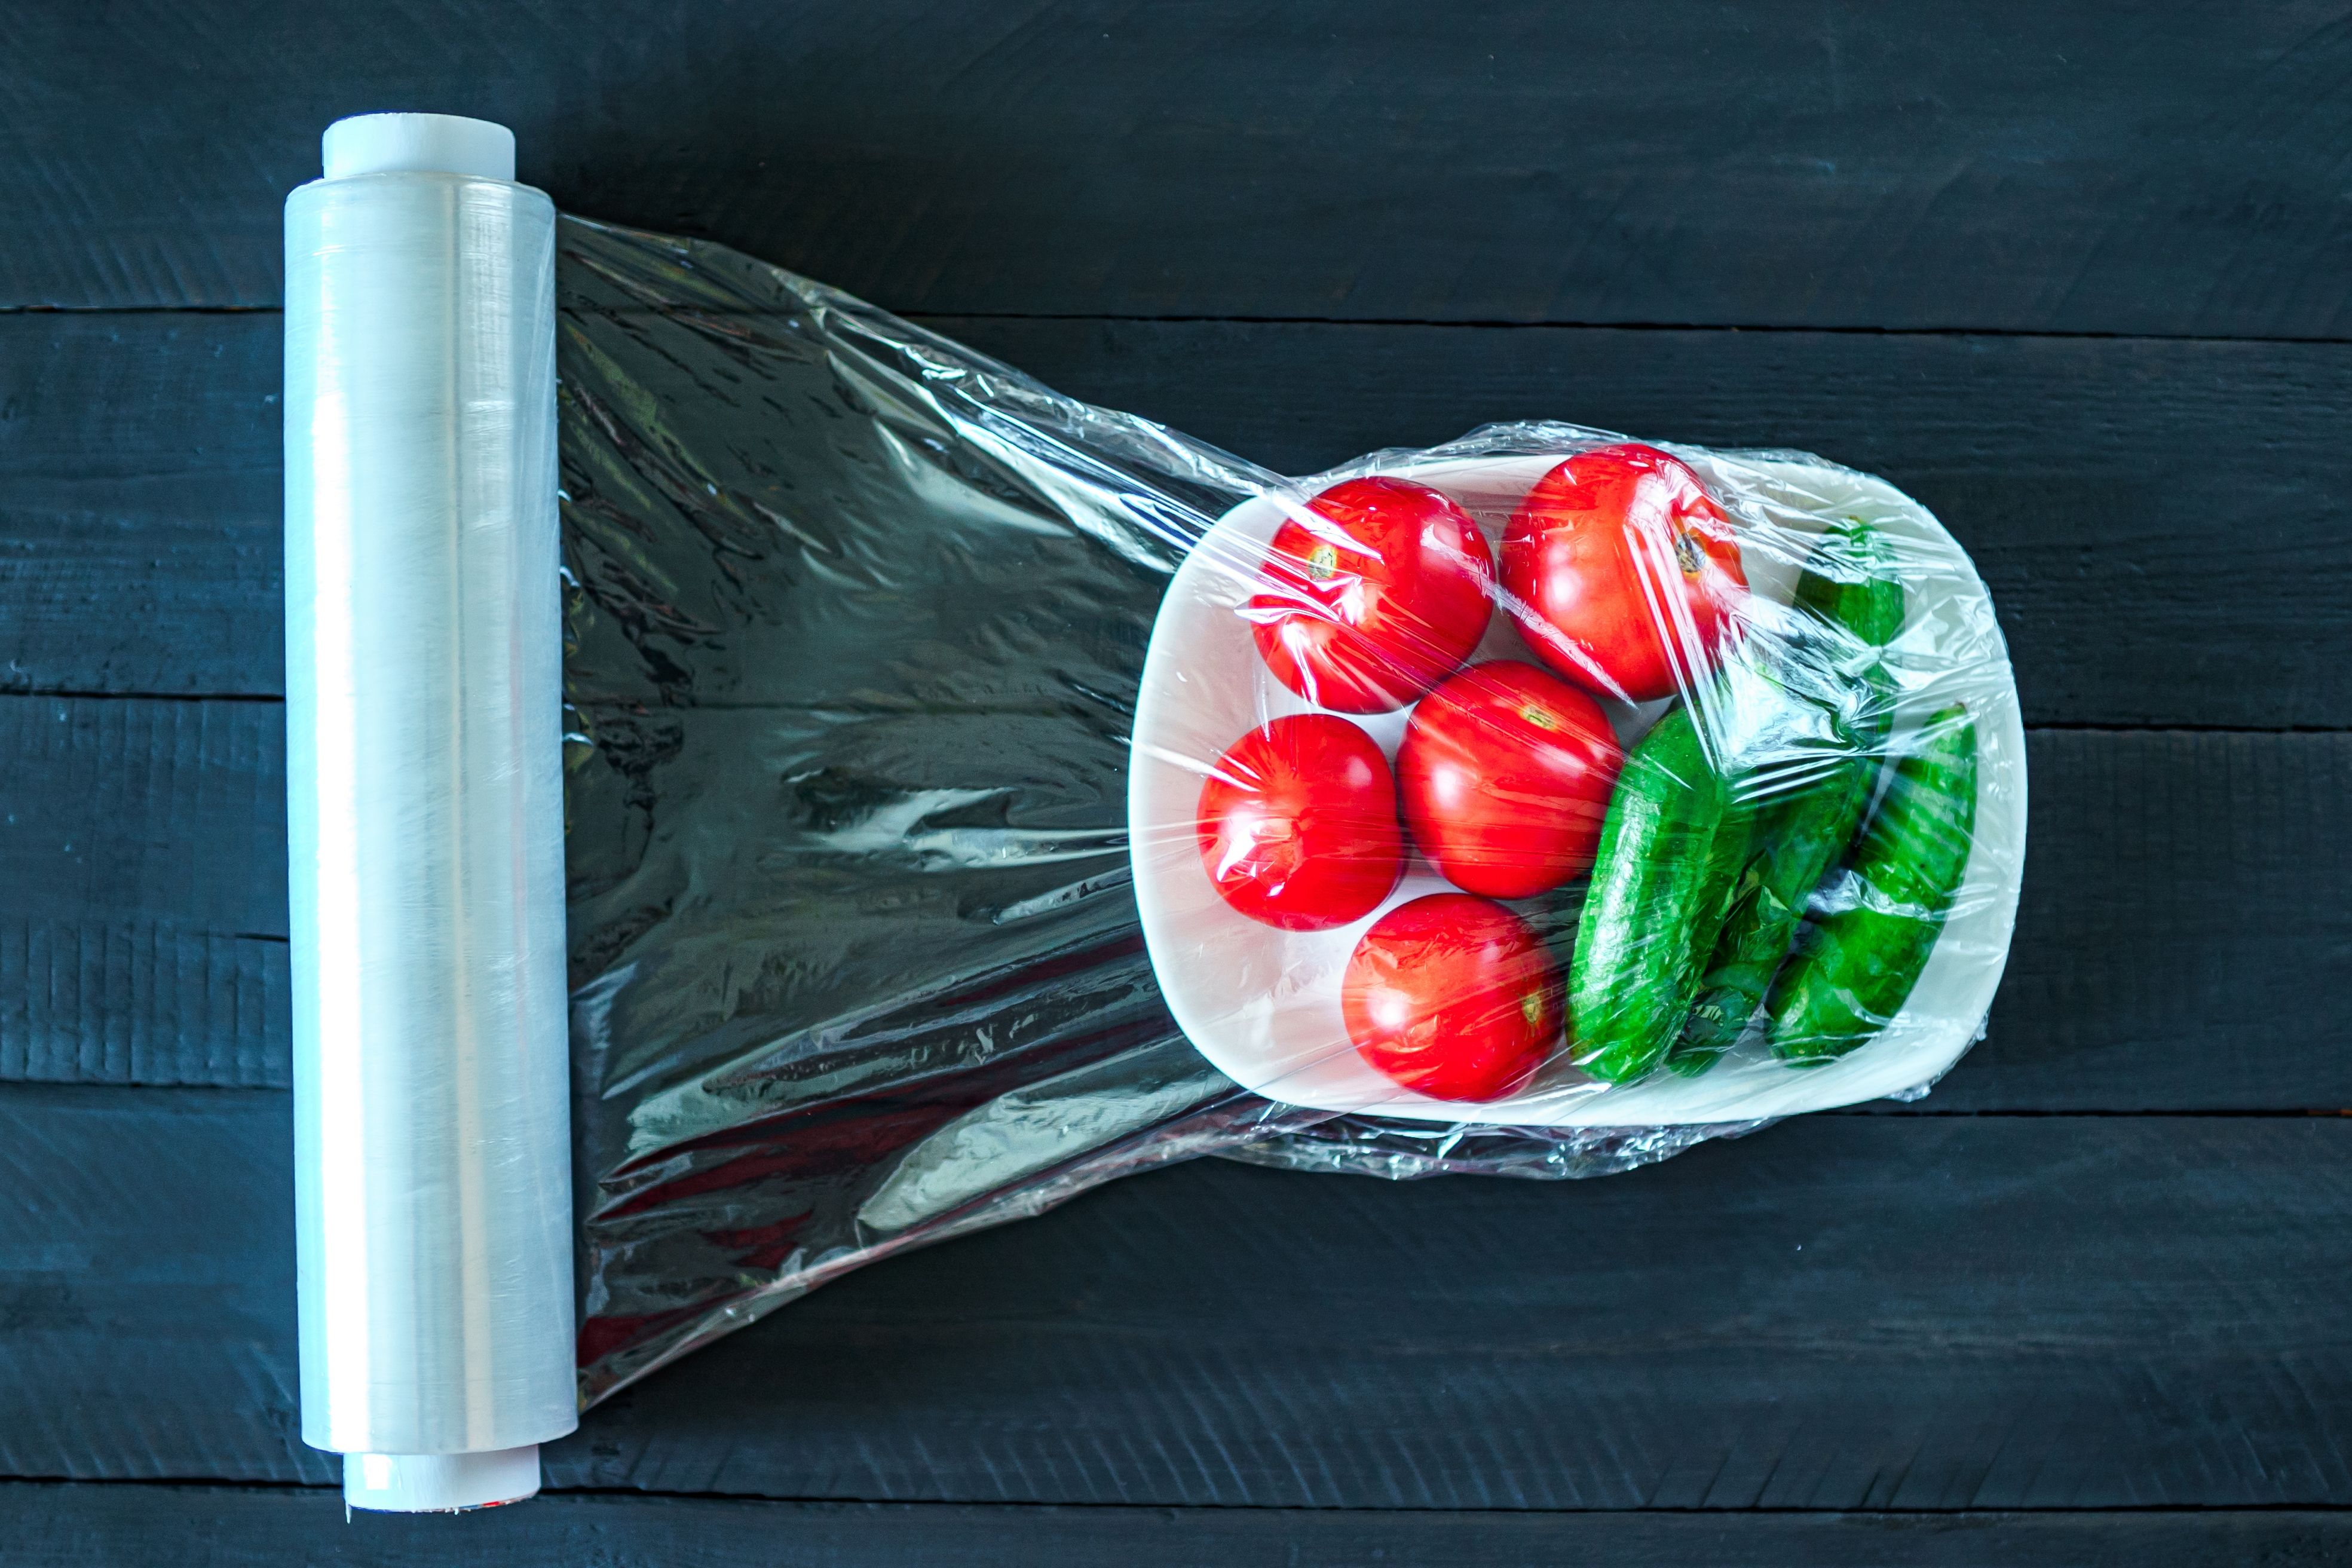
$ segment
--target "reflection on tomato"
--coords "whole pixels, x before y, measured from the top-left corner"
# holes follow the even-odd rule
[[[1492,612],[1493,566],[1488,543],[1461,507],[1428,487],[1392,478],[1365,478],[1345,481],[1322,492],[1275,533],[1257,591],[1244,611],[1266,666],[1287,688],[1320,706],[1350,714],[1388,711],[1412,701],[1464,662],[1483,637]]]
[[[1562,990],[1557,968],[1537,934],[1511,910],[1483,898],[1451,893],[1425,896],[1397,907],[1370,926],[1349,959],[1342,982],[1342,1013],[1349,1037],[1365,1061],[1402,1086],[1436,1099],[1483,1101],[1503,1098],[1523,1087],[1562,1038]]]
[[[1737,541],[1725,512],[1686,465],[1657,448],[1629,443],[1591,449],[1558,465],[1534,487],[1507,524],[1499,557],[1505,601],[1529,646],[1558,673],[1599,693],[1638,701],[1664,697],[1711,668],[1718,658],[1731,607],[1746,588]]]
[[[1278,718],[1247,734],[1224,753],[1202,789],[1197,823],[1198,843],[1209,875],[1225,901],[1244,915],[1285,931],[1315,931],[1342,926],[1370,912],[1391,891],[1402,869],[1402,844],[1392,773],[1378,745],[1357,725],[1328,714]]]
[[[1592,698],[1532,665],[1518,660],[1492,660],[1470,667],[1447,679],[1415,708],[1397,759],[1398,784],[1411,838],[1443,875],[1465,891],[1503,899],[1531,897],[1558,886],[1591,868],[1622,757],[1606,717]]]

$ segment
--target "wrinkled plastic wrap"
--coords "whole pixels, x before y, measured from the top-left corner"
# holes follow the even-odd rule
[[[559,361],[567,607],[567,834],[583,1397],[592,1400],[838,1274],[897,1250],[1034,1213],[1115,1175],[1207,1152],[1309,1171],[1580,1176],[1625,1170],[1798,1110],[1923,1089],[1977,1037],[2006,952],[2023,849],[2024,763],[2013,686],[1990,604],[1965,556],[1925,511],[1884,483],[1802,455],[1645,447],[1567,424],[1495,426],[1436,451],[1378,453],[1328,476],[1287,479],[1139,418],[1073,402],[979,354],[817,284],[712,247],[564,219],[558,227]],[[1454,700],[1454,759],[1502,758],[1444,786],[1394,761],[1435,689],[1497,658],[1535,672],[1493,711]],[[1349,751],[1352,795],[1298,805],[1227,753],[1246,737],[1296,718]],[[1601,596],[1544,542],[1560,531],[1624,556],[1616,591],[1642,618],[1580,644],[1575,605]],[[1386,963],[1349,965],[1376,922],[1427,897],[1444,900]],[[1615,660],[1647,632],[1650,689],[1610,689]],[[1318,497],[1365,481],[1402,510],[1382,520]],[[1550,737],[1582,747],[1534,781],[1512,759]],[[1305,752],[1293,779],[1310,796],[1340,774]],[[1445,795],[1506,811],[1448,827]],[[1608,471],[1547,480],[1572,458]]]

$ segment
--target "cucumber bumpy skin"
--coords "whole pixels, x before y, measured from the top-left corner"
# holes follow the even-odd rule
[[[1692,939],[1708,893],[1711,850],[1730,804],[1729,793],[1710,765],[1687,708],[1677,706],[1657,722],[1629,755],[1612,798],[1579,925],[1570,984],[1573,1060],[1591,1076],[1614,1084],[1633,1081],[1654,1068],[1684,1025],[1696,980]]]
[[[1730,920],[1753,889],[1759,816],[1769,808],[1762,803],[1741,802],[1727,783],[1727,802],[1710,847],[1692,931],[1689,983],[1694,998],[1699,997],[1714,955]],[[1683,1063],[1683,1043],[1689,1038],[1696,1015],[1688,1015],[1679,1037],[1668,1051],[1667,1064],[1685,1076],[1695,1076]]]
[[[1727,785],[1726,805],[1711,845],[1700,902],[1694,920],[1691,958],[1693,978],[1703,973],[1721,935],[1749,861],[1755,842],[1756,807],[1731,797]]]
[[[1883,533],[1857,518],[1833,525],[1820,548],[1840,557],[1852,576],[1834,575],[1819,569],[1811,560],[1793,596],[1793,604],[1848,633],[1865,648],[1883,649],[1899,636],[1908,611],[1905,589],[1894,572],[1892,552]]]
[[[1901,762],[1850,869],[1840,909],[1815,920],[1773,987],[1769,1003],[1772,1047],[1785,1059],[1807,1065],[1835,1059],[1870,1039],[1899,1012],[1924,971],[1966,872],[1971,851],[1978,782],[1977,732],[1964,705],[1954,704],[1930,717],[1917,749]]]
[[[1789,799],[1756,807],[1758,851],[1735,892],[1718,940],[1701,967],[1703,977],[1682,1036],[1670,1052],[1669,1066],[1683,1077],[1705,1073],[1739,1038],[1763,1001],[1795,938],[1811,893],[1854,839],[1878,778],[1895,700],[1894,684],[1878,653],[1899,634],[1907,612],[1905,589],[1891,573],[1885,541],[1868,524],[1851,519],[1832,530],[1828,548],[1850,565],[1851,578],[1829,574],[1810,563],[1793,601],[1822,622],[1840,677],[1851,681],[1837,697],[1831,725],[1843,740],[1843,753],[1821,779]],[[1830,706],[1832,692],[1791,697]],[[1822,678],[1809,673],[1807,685],[1818,686]]]

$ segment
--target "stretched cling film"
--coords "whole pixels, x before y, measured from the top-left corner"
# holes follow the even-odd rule
[[[1463,1171],[1559,1178],[1619,1172],[1797,1111],[1925,1088],[1975,1038],[2005,956],[2023,854],[2024,766],[2014,689],[1990,603],[1965,555],[1919,506],[1881,481],[1798,453],[1707,452],[1559,424],[1496,425],[1433,450],[1381,452],[1307,479],[1281,477],[1144,420],[1063,398],[1013,370],[834,290],[711,246],[563,219],[559,229],[559,361],[566,594],[566,811],[583,1397],[592,1401],[838,1274],[894,1251],[1024,1215],[1124,1173],[1202,1154],[1400,1178]],[[1767,991],[1789,957],[1892,927],[1840,914],[1927,869],[1950,882],[1873,951],[1868,1031],[1843,1023],[1836,1051],[1776,1052]],[[1911,821],[1972,822],[1965,849],[1856,875],[1878,809],[1923,745],[1949,748],[1956,706],[1970,726],[1972,814],[1906,805]],[[1612,860],[1612,847],[1701,857],[1703,864]],[[1839,976],[1809,958],[1810,1016]]]

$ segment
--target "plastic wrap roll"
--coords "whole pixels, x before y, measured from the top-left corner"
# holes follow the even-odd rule
[[[513,1500],[537,1489],[536,1446],[576,1426],[566,1068],[559,567],[553,353],[553,205],[542,193],[513,183],[512,137],[500,127],[436,116],[390,114],[339,122],[326,136],[326,177],[293,192],[286,206],[286,552],[290,875],[301,1394],[305,1441],[346,1455],[346,1498],[361,1507],[444,1510]]]

